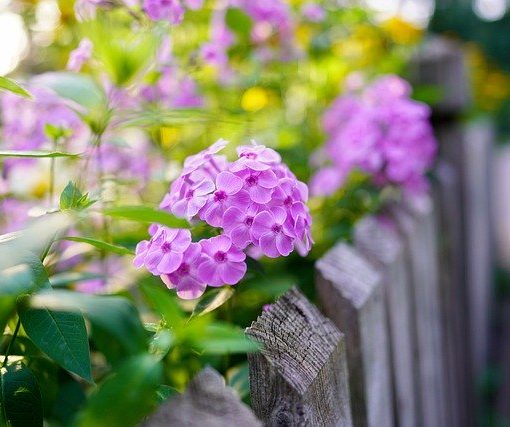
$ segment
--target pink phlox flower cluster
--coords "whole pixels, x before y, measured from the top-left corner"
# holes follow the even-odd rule
[[[80,42],[77,48],[70,53],[69,59],[67,65],[67,69],[74,72],[79,72],[85,63],[91,59],[92,53],[93,45],[91,41],[87,38],[83,38]]]
[[[282,161],[280,155],[272,149],[256,144],[238,147],[236,161],[230,162],[221,153],[228,141],[220,140],[196,155],[187,158],[180,176],[173,182],[159,207],[192,222],[205,221],[208,225],[220,229],[220,235],[193,244],[190,230],[171,229],[154,224],[150,229],[151,239],[138,243],[134,264],[138,267],[145,266],[153,275],[160,275],[169,288],[175,289],[181,298],[195,298],[201,295],[207,286],[233,285],[239,282],[246,272],[245,254],[265,255],[272,258],[288,256],[295,248],[303,257],[309,252],[313,243],[310,232],[311,218],[307,205],[308,189],[304,183],[300,182]]]
[[[372,176],[375,184],[382,186],[390,184],[400,186],[407,194],[419,194],[428,188],[426,174],[434,162],[437,150],[437,144],[430,122],[430,110],[428,106],[410,98],[411,86],[398,76],[388,75],[379,79],[359,92],[352,91],[336,99],[323,117],[323,127],[328,136],[324,149],[332,164],[323,166],[312,178],[310,185],[313,195],[329,195],[338,189],[352,170],[358,169]]]
[[[149,18],[154,21],[167,21],[173,24],[179,24],[183,20],[186,8],[192,10],[199,10],[203,5],[203,0],[143,0],[143,9]]]

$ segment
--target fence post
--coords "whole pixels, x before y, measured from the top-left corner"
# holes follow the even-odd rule
[[[143,423],[141,427],[155,427],[178,426],[200,427],[204,426],[213,427],[222,427],[230,425],[236,425],[250,427],[259,427],[263,424],[257,419],[249,407],[242,403],[233,390],[226,386],[223,378],[212,368],[206,367],[191,381],[186,391],[181,395],[171,398],[160,406],[156,412]]]
[[[316,263],[317,275],[316,285],[319,298],[324,312],[345,335],[347,348],[347,361],[349,372],[352,408],[354,425],[361,425],[373,427],[384,427],[395,426],[392,402],[392,391],[386,317],[383,290],[380,276],[364,258],[354,249],[346,244],[339,243]]]
[[[446,370],[444,364],[446,357],[444,350],[443,321],[440,304],[439,273],[437,242],[437,232],[432,201],[430,198],[422,198],[419,205],[414,205],[406,210],[397,207],[393,211],[396,219],[406,240],[406,250],[409,257],[410,268],[416,330],[419,383],[421,387],[421,404],[424,427],[449,426],[447,411],[448,399],[445,380]]]
[[[350,407],[347,369],[344,337],[329,320],[322,316],[316,308],[294,287],[280,298],[258,317],[246,331],[247,337],[261,344],[261,352],[248,355],[250,374],[251,401],[254,411],[264,424],[270,426],[352,426]]]
[[[364,255],[381,274],[384,288],[388,326],[390,339],[390,353],[392,361],[392,368],[395,404],[395,414],[398,420],[398,425],[405,426],[414,426],[419,425],[421,419],[418,408],[417,362],[414,355],[415,347],[414,319],[412,315],[413,305],[408,267],[405,261],[403,243],[392,218],[385,216],[363,218],[355,227],[354,239],[356,248]]]

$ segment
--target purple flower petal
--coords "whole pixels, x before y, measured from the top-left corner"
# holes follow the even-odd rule
[[[230,172],[225,171],[220,173],[219,173],[216,179],[216,185],[218,190],[223,190],[229,195],[233,195],[240,191],[243,185],[243,181],[237,176]]]
[[[223,283],[231,285],[237,284],[244,276],[247,270],[247,265],[243,262],[231,262],[220,265],[219,272]]]

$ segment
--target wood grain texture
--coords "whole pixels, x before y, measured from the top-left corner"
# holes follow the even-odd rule
[[[366,258],[381,275],[385,296],[388,327],[390,339],[390,352],[392,363],[395,415],[400,426],[418,426],[421,418],[418,409],[419,400],[418,396],[417,373],[417,365],[414,355],[415,344],[414,319],[411,312],[413,306],[408,268],[405,262],[404,253],[404,244],[393,220],[386,216],[364,218],[356,225],[354,236],[355,246]]]
[[[261,344],[261,353],[249,354],[251,401],[253,409],[266,426],[352,426],[350,407],[347,368],[344,337],[333,324],[318,311],[297,289],[293,288],[285,294],[256,320],[246,331],[247,337]]]
[[[185,426],[190,427],[222,427],[232,425],[237,425],[245,427],[259,427],[263,424],[257,419],[249,407],[242,403],[233,390],[226,386],[223,377],[210,367],[206,367],[191,381],[186,391],[181,395],[170,399],[159,407],[157,411],[142,424],[143,427]]]
[[[386,427],[395,425],[392,401],[392,387],[390,371],[389,344],[383,288],[380,274],[353,248],[340,242],[316,263],[317,275],[316,288],[324,312],[346,336],[347,354],[354,426]]]
[[[394,210],[395,218],[406,241],[406,252],[409,257],[415,320],[417,347],[415,353],[418,360],[419,380],[423,425],[429,427],[449,426],[447,411],[447,402],[445,377],[446,373],[445,366],[446,354],[444,350],[443,325],[440,303],[438,254],[437,249],[437,232],[432,200],[424,196],[420,204],[416,204],[406,210],[402,209]]]

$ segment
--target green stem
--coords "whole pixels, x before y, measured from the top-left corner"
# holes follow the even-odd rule
[[[3,362],[2,367],[5,367],[7,364],[12,345],[14,342],[18,334],[20,328],[21,322],[20,318],[19,317],[14,331],[11,339],[9,342]]]
[[[50,208],[54,199],[55,179],[56,158],[51,158],[50,163],[50,170],[49,191],[49,202]],[[53,150],[56,151],[58,145],[58,141],[55,137],[53,140]]]

